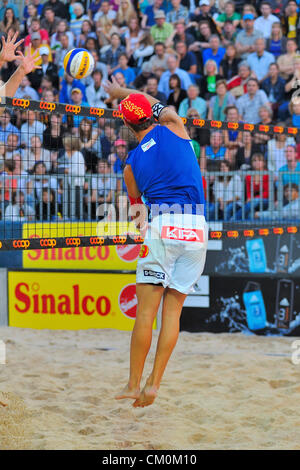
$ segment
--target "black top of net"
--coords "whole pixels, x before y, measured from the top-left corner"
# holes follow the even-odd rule
[[[55,103],[42,101],[37,101],[25,99],[2,97],[1,100],[0,107],[6,107],[14,109],[30,110],[54,114],[90,117],[101,117],[109,119],[122,119],[122,113],[118,110],[108,109],[85,106],[79,106],[68,104]],[[214,131],[219,130],[258,132],[267,135],[278,135],[283,134],[285,135],[296,136],[300,134],[300,129],[293,127],[285,127],[269,125],[244,123],[198,119],[193,119],[181,118],[186,125],[195,127],[209,129]]]

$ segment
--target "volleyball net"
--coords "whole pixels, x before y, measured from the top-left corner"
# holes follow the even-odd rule
[[[0,218],[0,249],[40,249],[57,247],[142,243],[143,239],[131,219],[123,172],[128,152],[139,143],[124,125],[119,111],[115,110],[23,99],[7,98],[0,103]],[[248,123],[204,120],[195,114],[191,119],[182,118],[190,136],[202,172],[206,201],[206,215],[209,223],[227,222],[227,231],[210,229],[210,238],[246,236],[251,237],[268,230],[278,233],[296,233],[300,227],[300,138],[298,128]]]

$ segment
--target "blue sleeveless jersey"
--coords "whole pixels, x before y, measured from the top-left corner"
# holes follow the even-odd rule
[[[142,194],[142,198],[146,205],[151,208],[152,204],[159,208],[157,212],[166,212],[166,209],[160,209],[160,206],[167,204],[168,206],[177,205],[181,206],[182,211],[205,216],[205,198],[201,173],[193,147],[191,140],[180,138],[165,126],[157,125],[149,132],[145,136],[136,149],[132,150],[127,158],[126,163],[130,164],[138,187]],[[152,217],[154,211],[152,206]]]

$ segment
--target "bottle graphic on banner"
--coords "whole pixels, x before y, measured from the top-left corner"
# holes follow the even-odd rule
[[[276,305],[276,324],[277,328],[289,329],[290,324],[292,319],[294,298],[294,284],[293,280],[285,279],[280,279],[277,284]]]
[[[263,239],[257,239],[253,240],[246,240],[246,248],[248,256],[249,264],[249,271],[257,273],[260,272],[267,272],[267,263],[264,243]]]
[[[250,330],[257,330],[262,329],[266,327],[266,313],[264,301],[260,286],[260,284],[255,282],[249,281],[246,286],[243,293],[243,299],[246,311],[247,323]]]
[[[293,239],[293,235],[290,235],[286,236],[280,235],[277,242],[276,257],[276,272],[282,272],[284,273],[289,271],[292,255]]]

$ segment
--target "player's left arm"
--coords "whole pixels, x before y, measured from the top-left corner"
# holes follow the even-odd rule
[[[136,199],[140,197],[141,193],[139,189],[135,180],[133,172],[130,164],[127,164],[124,169],[123,176],[124,174],[124,178],[128,193],[130,197]]]

